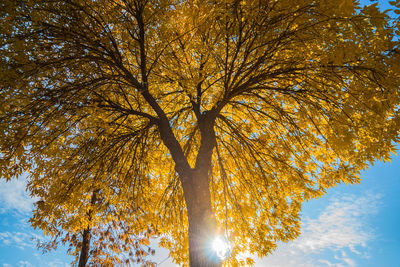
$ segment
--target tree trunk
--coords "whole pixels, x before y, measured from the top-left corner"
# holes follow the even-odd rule
[[[189,247],[189,261],[191,267],[213,267],[222,266],[222,262],[212,249],[212,242],[217,234],[217,226],[211,203],[211,195],[209,189],[208,179],[207,175],[202,175],[195,172],[193,176],[186,180],[183,186],[188,215],[189,227],[188,231]]]
[[[215,133],[213,128],[216,116],[216,110],[200,113],[199,110],[196,114],[201,134],[201,141],[196,160],[195,168],[191,168],[183,151],[171,128],[168,120],[165,114],[161,111],[157,112],[158,105],[155,110],[161,118],[159,125],[160,135],[166,147],[168,148],[175,163],[175,169],[179,175],[183,190],[187,209],[187,213],[189,225],[188,233],[189,247],[189,262],[191,267],[215,267],[222,266],[222,262],[212,249],[212,242],[218,232],[216,220],[212,207],[210,190],[209,185],[209,173],[211,170],[211,161],[213,150],[216,144],[216,140]]]
[[[91,230],[89,226],[84,230],[82,238],[82,245],[79,260],[78,267],[85,267],[87,263],[89,256],[90,243],[91,235]],[[97,196],[97,192],[99,191],[95,190],[92,194],[90,205],[93,206],[96,202]],[[89,222],[91,221],[92,213],[92,209],[89,209],[88,214],[87,212]]]
[[[81,267],[85,267],[88,260],[90,243],[90,229],[89,227],[85,229],[83,233],[82,244],[79,260],[78,266]]]

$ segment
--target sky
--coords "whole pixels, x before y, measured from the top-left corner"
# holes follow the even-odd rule
[[[262,259],[256,258],[256,267],[357,267],[400,267],[400,156],[393,155],[392,162],[377,162],[361,174],[362,180],[361,184],[348,186],[342,185],[332,189],[323,197],[304,203],[302,211],[302,232],[299,238],[289,243],[280,243],[276,251]],[[66,252],[64,248],[45,254],[35,248],[38,240],[44,240],[41,232],[33,229],[28,222],[32,211],[34,200],[29,197],[25,190],[26,181],[22,178],[8,182],[0,179],[0,267],[56,267],[69,266],[72,259]],[[162,249],[157,249],[154,261],[158,263],[160,267],[172,267],[177,266],[172,263],[167,251]],[[379,1],[382,7],[387,8],[387,1]],[[373,1],[360,1],[367,4]]]

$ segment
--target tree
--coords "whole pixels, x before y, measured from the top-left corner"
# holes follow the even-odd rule
[[[220,266],[223,262],[208,250],[209,241],[218,234],[225,235],[233,245],[232,254],[225,264],[243,264],[236,256],[244,250],[264,257],[275,248],[277,241],[290,241],[300,233],[299,212],[303,201],[323,195],[327,189],[341,183],[359,183],[359,171],[377,159],[387,160],[399,139],[399,57],[395,26],[390,25],[388,15],[378,9],[376,4],[360,8],[357,1],[345,0],[204,1],[124,0],[26,0],[21,2],[7,1],[2,2],[1,63],[1,176],[7,179],[30,170],[29,190],[48,205],[38,205],[32,223],[44,229],[61,227],[57,223],[74,214],[77,219],[66,231],[91,229],[90,224],[78,222],[88,216],[87,207],[93,192],[102,192],[101,214],[109,218],[97,228],[103,232],[107,223],[127,224],[138,237],[151,225],[163,236],[160,244],[169,249],[176,262],[192,266]],[[78,211],[68,210],[66,203],[72,207],[85,207]]]
[[[147,255],[154,254],[154,250],[149,247],[149,237],[154,231],[150,225],[143,231],[139,235],[135,229],[139,223],[144,224],[143,217],[138,220],[138,212],[132,213],[133,207],[128,200],[126,207],[120,206],[118,208],[102,201],[102,191],[97,191],[93,193],[86,195],[77,201],[72,198],[62,203],[53,203],[48,197],[45,201],[40,201],[36,203],[37,207],[36,211],[31,221],[34,227],[44,230],[46,235],[51,237],[50,241],[38,243],[39,247],[45,252],[57,248],[58,244],[69,245],[68,253],[75,257],[73,264],[75,266],[110,266],[123,264],[127,265],[136,263],[140,263],[146,266],[154,266],[153,263],[146,259]],[[87,213],[84,215],[80,214],[83,212]]]

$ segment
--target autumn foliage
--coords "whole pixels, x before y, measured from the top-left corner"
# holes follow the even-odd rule
[[[300,233],[300,212],[303,201],[322,196],[329,188],[341,183],[358,183],[360,171],[377,159],[389,160],[399,136],[400,122],[399,109],[400,61],[397,24],[375,4],[363,7],[351,0],[180,1],[148,0],[2,0],[0,14],[0,176],[6,180],[27,174],[29,193],[39,198],[31,222],[52,239],[41,247],[54,249],[60,242],[69,245],[77,262],[85,249],[88,255],[82,265],[148,264],[145,256],[154,253],[149,242],[152,237],[159,237],[160,245],[168,249],[175,262],[189,266],[219,266],[223,263],[207,249],[209,239],[218,234],[225,235],[232,244],[232,254],[224,263],[231,266],[244,265],[246,260],[237,256],[245,251],[263,257],[275,249],[277,242],[294,240]],[[396,13],[400,2],[392,1]]]

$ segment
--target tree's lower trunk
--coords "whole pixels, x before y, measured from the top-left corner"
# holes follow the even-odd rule
[[[88,260],[89,253],[90,239],[90,228],[86,228],[83,233],[82,244],[79,260],[78,266],[81,267],[85,267]]]
[[[207,175],[194,175],[188,182],[183,184],[185,197],[188,214],[189,227],[188,231],[189,247],[189,259],[191,267],[214,267],[223,266],[221,261],[216,254],[212,249],[212,242],[217,233],[217,226],[215,216],[212,209],[211,200],[211,196],[209,188],[208,179]]]

